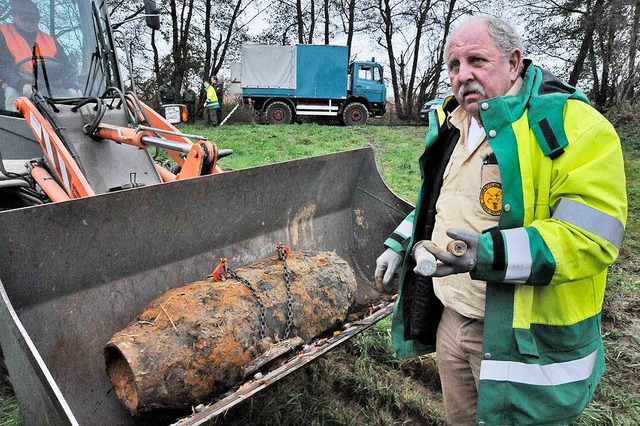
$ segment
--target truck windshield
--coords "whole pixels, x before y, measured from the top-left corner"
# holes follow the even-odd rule
[[[104,3],[99,7],[89,0],[0,0],[0,79],[1,83],[0,98],[0,108],[15,112],[13,102],[16,97],[28,94],[33,87],[49,98],[71,98],[103,95],[108,86],[117,85],[118,76],[113,55],[112,41]]]
[[[379,66],[364,65],[360,65],[358,69],[358,78],[363,79],[374,81],[382,81],[381,70]]]

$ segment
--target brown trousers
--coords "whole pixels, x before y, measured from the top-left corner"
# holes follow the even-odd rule
[[[484,325],[482,321],[468,318],[449,308],[445,308],[437,331],[436,354],[436,359],[443,392],[447,423],[453,426],[475,425],[477,408],[480,367],[482,355],[483,329]]]

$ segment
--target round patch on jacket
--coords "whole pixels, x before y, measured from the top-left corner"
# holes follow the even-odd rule
[[[502,206],[502,188],[501,183],[495,182],[489,182],[482,187],[480,194],[479,200],[482,207],[484,211],[490,215],[495,216],[499,216]]]

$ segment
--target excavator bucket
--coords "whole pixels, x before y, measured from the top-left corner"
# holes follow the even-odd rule
[[[26,424],[80,425],[200,424],[217,416],[238,402],[290,373],[390,313],[392,302],[374,308],[378,295],[373,282],[375,260],[382,250],[384,240],[412,208],[392,193],[383,182],[377,170],[372,147],[349,151],[50,204],[0,212],[0,342],[10,377]],[[280,240],[295,250],[336,251],[355,271],[358,286],[355,304],[370,312],[336,338],[329,339],[303,359],[293,356],[283,365],[265,374],[262,379],[219,400],[205,401],[204,411],[131,415],[117,397],[106,374],[103,348],[113,334],[133,320],[150,302],[168,290],[208,276],[220,257],[238,267],[271,255]]]

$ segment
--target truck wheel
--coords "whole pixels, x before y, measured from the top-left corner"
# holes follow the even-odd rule
[[[368,110],[363,104],[358,102],[354,102],[346,106],[343,111],[342,116],[342,120],[346,126],[360,125],[365,125],[367,121],[368,117]]]
[[[265,116],[267,124],[290,124],[292,120],[292,111],[290,107],[286,102],[277,101],[268,105],[265,112]]]

